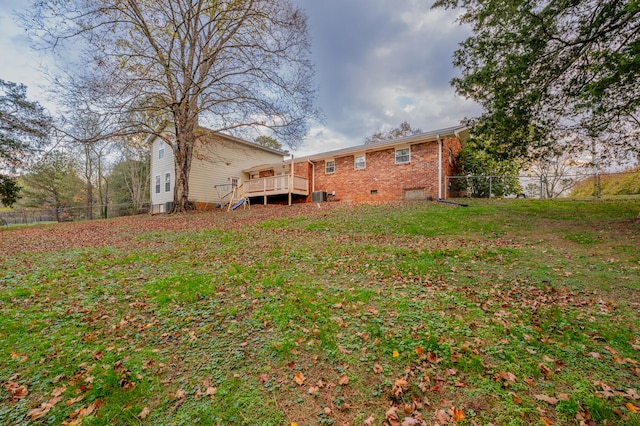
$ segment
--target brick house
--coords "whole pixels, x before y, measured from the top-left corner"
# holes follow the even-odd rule
[[[255,166],[244,170],[248,184],[244,192],[256,202],[283,201],[283,196],[288,196],[288,202],[308,202],[314,200],[334,199],[352,203],[376,203],[402,200],[441,199],[445,197],[445,177],[455,175],[455,159],[461,147],[461,143],[469,137],[467,128],[458,126],[387,141],[336,150],[293,159],[282,162]]]

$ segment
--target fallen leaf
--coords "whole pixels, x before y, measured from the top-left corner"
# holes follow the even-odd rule
[[[523,400],[514,393],[515,392],[510,392],[509,395],[511,395],[514,403],[518,405],[521,405],[522,401]]]
[[[464,420],[465,417],[464,414],[463,410],[460,408],[455,408],[454,406],[453,411],[453,420],[457,422]]]
[[[436,411],[435,416],[435,417],[439,424],[444,425],[446,425],[451,419],[451,417],[445,410],[441,409]]]
[[[83,400],[85,395],[80,395],[79,397],[73,398],[70,399],[65,402],[65,405],[69,406],[74,404],[82,400],[82,398]]]
[[[316,386],[312,386],[308,389],[308,393],[311,395],[313,395],[319,392],[320,388]]]
[[[28,393],[28,391],[27,387],[16,382],[9,382],[5,384],[5,389],[10,393],[14,400],[15,399],[21,399],[25,397]]]
[[[174,400],[175,399],[183,399],[186,397],[186,393],[184,389],[180,389],[176,392]]]
[[[141,419],[145,419],[150,413],[150,409],[149,408],[145,406],[141,412],[139,413],[137,417]]]
[[[596,352],[591,352],[586,355],[589,357],[591,357],[595,359],[602,359],[602,355],[600,353]]]
[[[540,417],[541,422],[546,426],[550,426],[553,425],[552,421],[549,419],[545,417]]]
[[[425,425],[424,421],[422,421],[413,417],[405,417],[402,421],[400,425],[401,426],[423,426]]]
[[[37,408],[31,410],[25,415],[33,421],[40,418],[47,414],[62,398],[61,396],[56,396],[43,403]]]
[[[537,394],[533,396],[537,399],[537,400],[545,402],[551,405],[553,405],[557,404],[558,400],[557,398],[552,397],[545,394]]]
[[[626,408],[631,412],[636,413],[640,411],[640,407],[638,407],[633,404],[629,402],[625,404]]]
[[[368,418],[364,420],[364,426],[373,426],[374,422],[375,422],[375,418],[373,416],[369,416]]]
[[[348,375],[344,373],[339,376],[338,381],[337,381],[339,385],[344,386],[344,385],[348,385],[349,381]]]
[[[392,393],[396,398],[400,396],[408,387],[408,382],[406,379],[402,378],[397,378],[394,383],[394,384],[392,388]]]
[[[515,383],[517,380],[516,376],[513,373],[509,372],[501,372],[496,375],[496,380],[500,380],[500,379],[504,380],[506,385],[510,383]]]
[[[638,393],[635,389],[630,388],[629,390],[628,388],[625,394],[626,397],[632,399],[632,400],[636,400],[640,399],[640,395]]]
[[[373,369],[374,373],[379,374],[383,372],[384,371],[382,366],[378,363],[374,363],[374,365]]]
[[[338,349],[341,353],[346,354],[351,354],[353,351],[347,349],[340,345],[338,345]]]
[[[300,386],[303,384],[306,378],[305,377],[301,372],[297,371],[294,374],[294,382],[298,384]]]
[[[258,375],[258,380],[263,384],[269,380],[270,378],[269,374],[265,373]]]

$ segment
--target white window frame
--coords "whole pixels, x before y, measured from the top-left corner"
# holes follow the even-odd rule
[[[160,176],[159,174],[155,176],[155,192],[156,194],[160,194],[161,190],[161,174]]]
[[[366,169],[366,154],[363,154],[359,155],[354,155],[354,170],[362,170]],[[362,159],[362,162],[357,160]]]
[[[165,155],[165,145],[164,141],[159,141],[158,155],[158,159],[160,160],[164,159]]]
[[[237,187],[238,187],[240,183],[240,179],[238,177],[232,176],[229,179],[231,183],[232,187],[232,188]]]
[[[171,174],[172,173],[168,172],[166,173],[165,174],[165,192],[170,192],[171,190]]]
[[[395,163],[396,165],[403,164],[407,164],[411,162],[411,151],[410,147],[404,147],[400,148],[396,148],[395,151]],[[406,161],[399,161],[399,158],[405,158],[406,156]],[[398,154],[403,151],[407,151],[407,153],[405,154]]]
[[[326,160],[325,163],[325,174],[331,174],[335,173],[335,167],[336,167],[334,158],[331,160]],[[332,164],[331,168],[330,166],[329,168],[329,164]]]

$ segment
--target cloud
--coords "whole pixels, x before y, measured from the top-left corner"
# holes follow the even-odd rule
[[[457,96],[449,82],[458,74],[452,65],[453,53],[459,44],[468,34],[468,30],[458,24],[456,11],[432,10],[428,2],[417,0],[404,1],[390,0],[351,0],[347,2],[338,0],[297,0],[308,14],[319,87],[318,102],[326,117],[324,131],[308,137],[305,149],[322,148],[324,136],[331,135],[328,145],[335,146],[341,138],[343,146],[360,144],[366,137],[379,130],[394,127],[405,121],[426,131],[458,124],[464,117],[475,115],[480,111],[478,106]]]

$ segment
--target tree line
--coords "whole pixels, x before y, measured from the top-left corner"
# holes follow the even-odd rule
[[[133,150],[151,134],[163,139],[175,157],[174,212],[184,211],[188,207],[189,177],[198,126],[203,125],[217,131],[261,135],[265,145],[280,142],[293,149],[320,114],[314,106],[315,91],[306,13],[291,0],[159,0],[152,2],[91,0],[55,2],[31,1],[19,18],[36,48],[49,53],[56,64],[49,76],[50,90],[60,106],[51,118],[38,103],[27,100],[25,86],[2,81],[0,104],[0,195],[5,206],[17,202],[21,186],[28,187],[27,171],[38,172],[68,156],[84,184],[84,203],[104,202],[115,187],[109,178],[118,164],[144,160],[137,154],[112,148],[118,146]],[[451,82],[459,95],[475,100],[483,107],[482,115],[464,119],[472,135],[458,161],[470,171],[513,170],[525,166],[543,169],[568,153],[590,157],[590,165],[597,168],[611,159],[632,161],[640,151],[640,1],[596,0],[549,1],[543,0],[438,0],[433,7],[460,9],[459,21],[473,32],[454,54],[454,63],[462,74]],[[374,133],[367,143],[416,131],[406,121],[396,130]],[[35,199],[34,181],[25,199]]]

